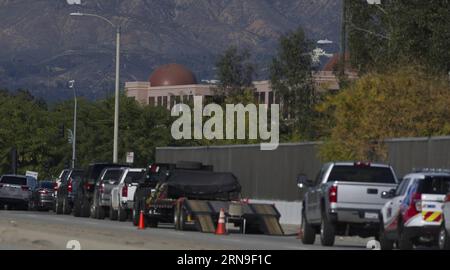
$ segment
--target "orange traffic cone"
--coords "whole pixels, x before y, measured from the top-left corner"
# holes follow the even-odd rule
[[[138,228],[139,230],[143,230],[145,229],[144,218],[144,213],[141,209],[140,214],[140,216]]]
[[[220,211],[219,220],[218,219],[218,224],[215,235],[223,235],[227,234],[225,223],[225,215],[223,207]]]

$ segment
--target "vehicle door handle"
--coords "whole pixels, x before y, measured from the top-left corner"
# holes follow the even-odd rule
[[[376,194],[374,195],[378,194],[378,189],[368,189],[367,192],[369,194]]]

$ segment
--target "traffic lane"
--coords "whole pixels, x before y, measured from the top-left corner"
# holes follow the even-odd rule
[[[83,218],[76,218],[72,216],[60,216],[45,212],[30,212],[0,211],[0,228],[11,227],[17,230],[17,236],[21,235],[20,231],[28,230],[27,235],[39,243],[47,243],[36,248],[65,249],[64,241],[79,240],[86,249],[232,249],[255,250],[302,250],[319,249],[344,250],[365,249],[367,240],[359,240],[352,238],[338,238],[335,247],[327,248],[318,245],[305,246],[294,236],[288,236],[278,237],[262,235],[250,235],[232,234],[225,236],[219,236],[191,231],[175,231],[172,225],[164,225],[159,228],[140,231],[129,222],[121,222]],[[56,241],[58,245],[51,245]],[[30,235],[30,231],[36,233]],[[39,237],[44,239],[34,239]]]

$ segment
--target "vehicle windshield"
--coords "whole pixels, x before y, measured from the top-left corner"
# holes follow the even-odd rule
[[[419,192],[423,194],[444,195],[445,195],[450,192],[450,177],[426,177],[425,179],[421,181],[421,185],[419,187]]]
[[[71,175],[70,173],[70,177],[73,181],[73,179],[78,179],[82,178],[83,174],[84,176],[84,171],[78,170],[76,171],[72,171]]]
[[[117,169],[110,169],[109,171],[108,169],[103,177],[103,180],[108,181],[112,181],[117,184],[119,181],[123,173],[123,170]]]
[[[126,177],[126,178],[130,178],[132,179],[132,183],[137,183],[145,177],[146,173],[145,171],[142,171],[138,172],[128,172],[127,176]]]
[[[8,184],[15,185],[26,186],[27,184],[27,179],[24,177],[6,176],[4,176],[0,181],[3,184]]]
[[[52,189],[54,188],[54,184],[55,183],[51,182],[45,181],[47,182],[40,182],[39,181],[38,188],[48,189]]]
[[[378,183],[396,184],[395,176],[390,168],[382,167],[369,167],[347,166],[334,166],[330,174],[329,178],[329,182],[339,181],[348,182]]]

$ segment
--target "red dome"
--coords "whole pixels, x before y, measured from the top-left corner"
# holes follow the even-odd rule
[[[197,84],[196,78],[192,71],[182,65],[178,64],[169,64],[160,67],[155,70],[151,75],[149,79],[150,83],[151,83],[151,87],[168,86],[186,85],[190,85]]]

